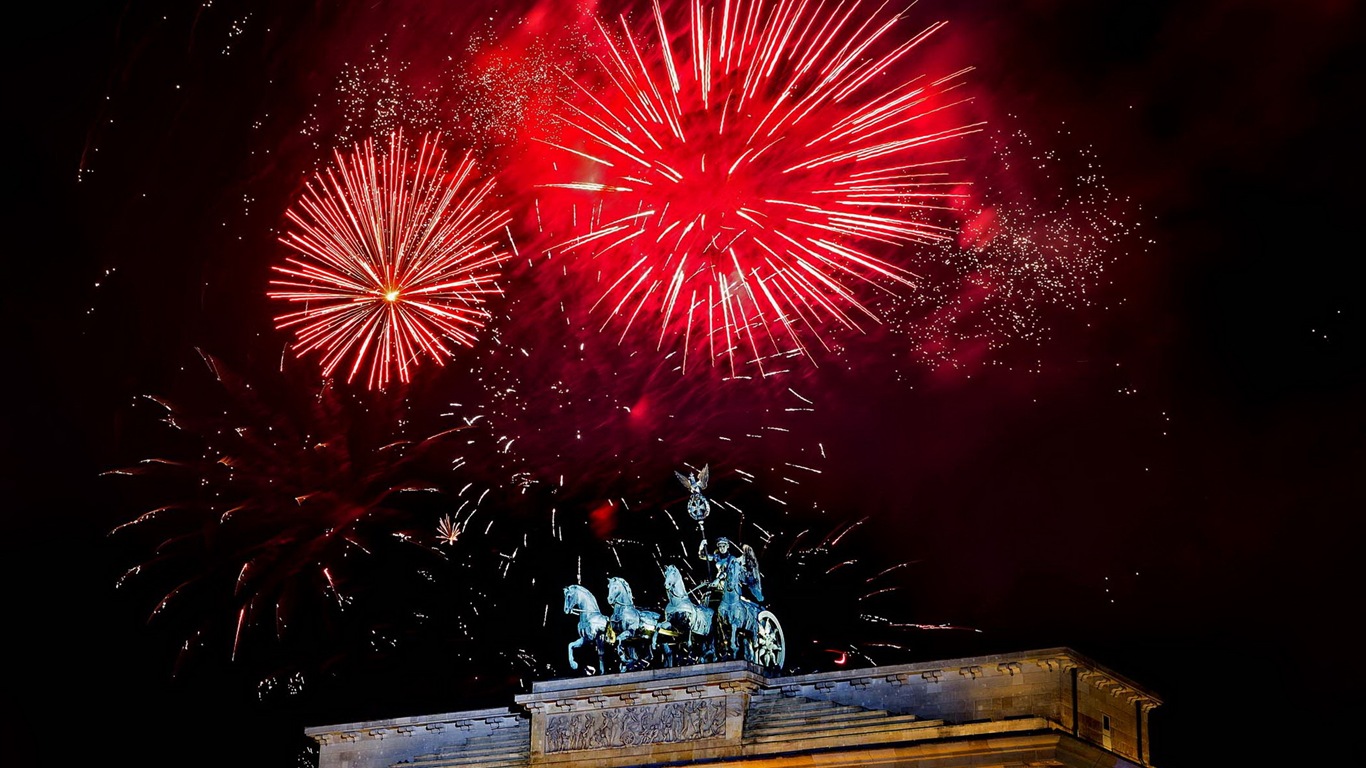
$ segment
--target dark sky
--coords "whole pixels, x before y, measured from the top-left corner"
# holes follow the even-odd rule
[[[1031,150],[972,154],[976,169],[1010,158],[1017,172],[995,176],[1008,191],[1077,190],[1075,178],[1099,168],[1104,205],[1055,207],[1069,216],[1115,215],[1102,278],[1085,272],[1064,297],[1007,286],[981,306],[1029,317],[1021,326],[965,312],[939,328],[942,357],[927,354],[915,321],[851,340],[819,369],[737,392],[707,378],[673,379],[606,342],[560,359],[561,336],[532,325],[504,329],[498,354],[476,359],[482,382],[512,375],[531,404],[489,413],[522,441],[517,452],[469,461],[468,480],[493,491],[478,520],[498,519],[485,556],[508,552],[521,527],[545,529],[548,504],[583,531],[534,554],[566,569],[583,550],[600,558],[605,528],[657,532],[616,502],[681,507],[670,469],[713,461],[716,493],[766,521],[818,506],[821,526],[869,518],[849,544],[867,564],[909,561],[898,616],[981,629],[915,634],[907,658],[931,659],[1065,644],[1145,685],[1166,702],[1151,719],[1153,763],[1168,768],[1286,756],[1361,715],[1354,636],[1366,442],[1356,230],[1361,204],[1359,10],[1349,2],[1054,3],[922,2],[913,12],[952,22],[930,60],[970,62],[978,112],[1003,136],[1027,136]],[[286,337],[272,328],[264,292],[283,210],[331,142],[375,126],[383,88],[348,93],[342,72],[375,83],[384,67],[436,113],[488,97],[447,95],[468,39],[526,45],[518,11],[460,12],[413,3],[331,4],[282,11],[243,1],[189,11],[156,1],[82,11],[53,6],[12,25],[9,60],[12,179],[5,252],[15,284],[2,304],[12,336],[3,438],[8,657],[13,668],[2,747],[10,764],[94,756],[144,765],[295,765],[305,725],[508,704],[515,685],[464,679],[488,644],[448,652],[439,646],[461,612],[440,613],[428,636],[357,607],[343,634],[327,635],[314,658],[294,646],[226,663],[220,640],[239,602],[203,598],[176,620],[147,622],[156,586],[113,587],[126,568],[154,559],[154,544],[108,532],[184,491],[182,485],[122,485],[100,474],[152,456],[198,454],[160,429],[144,394],[188,402],[211,423],[218,401],[196,349],[218,356],[286,414],[301,401],[277,380]],[[406,436],[443,430],[451,402],[470,393],[464,361],[417,380],[395,413],[376,396],[350,391],[348,434],[403,422]],[[390,572],[426,569],[386,550],[353,574],[358,596],[403,592],[404,607],[432,597]],[[385,525],[430,538],[441,503],[375,514],[365,530],[387,541]],[[458,602],[474,580],[495,578],[472,553],[465,569],[438,564],[430,592]],[[544,635],[521,643],[555,662],[573,627],[551,611]],[[258,686],[278,669],[307,669],[310,685],[296,696]],[[204,650],[177,668],[175,646],[188,627],[204,629]],[[541,613],[539,597],[493,586],[483,598]],[[822,474],[794,490],[770,466],[817,464]],[[797,606],[776,554],[767,589]],[[777,426],[787,429],[740,446],[714,437]],[[566,413],[551,384],[594,395]],[[792,414],[788,385],[817,404],[811,415]],[[531,495],[509,492],[520,470],[539,472]],[[500,112],[483,123],[501,141],[507,117]],[[719,514],[712,530],[753,531]],[[300,572],[274,587],[287,602]],[[388,636],[404,640],[402,654],[380,649]],[[565,491],[535,495],[566,473]],[[536,318],[531,298],[507,308]],[[521,341],[541,356],[511,354]]]

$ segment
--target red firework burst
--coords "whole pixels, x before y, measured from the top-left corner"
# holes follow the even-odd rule
[[[907,55],[944,26],[940,22],[908,38],[898,32],[900,16],[865,11],[857,2],[836,5],[798,0],[723,0],[717,5],[691,0],[681,35],[655,0],[650,32],[634,31],[623,17],[619,36],[602,27],[601,86],[580,86],[584,99],[561,109],[564,138],[543,142],[569,154],[570,178],[540,185],[593,195],[588,215],[577,215],[575,235],[558,243],[565,252],[592,252],[610,284],[596,303],[624,325],[622,337],[638,318],[656,316],[660,324],[658,344],[681,339],[685,363],[690,345],[736,369],[736,349],[747,349],[759,367],[768,354],[810,354],[807,345],[828,327],[857,328],[856,315],[877,319],[855,295],[856,284],[910,285],[911,272],[876,255],[872,249],[939,241],[953,234],[935,221],[952,189],[944,164],[954,161],[926,155],[927,147],[980,130],[953,118],[951,108],[968,100],[946,95],[969,69],[938,76],[901,77]],[[641,42],[650,35],[658,42],[651,49]]]
[[[278,378],[248,379],[209,354],[201,354],[213,381],[182,406],[160,397],[148,398],[165,409],[163,419],[180,437],[163,445],[171,453],[104,474],[141,477],[155,508],[120,525],[111,532],[140,561],[118,581],[140,596],[156,598],[150,614],[180,649],[177,667],[208,649],[262,672],[300,664],[313,665],[342,650],[336,644],[355,631],[368,636],[406,621],[405,612],[432,610],[406,602],[426,589],[432,571],[448,559],[419,533],[429,529],[432,509],[452,510],[468,524],[472,484],[448,495],[443,488],[454,482],[465,444],[453,429],[407,437],[397,417],[411,405],[395,397],[350,397],[331,383],[297,387],[293,368],[283,367]]]
[[[425,136],[412,158],[399,133],[390,136],[386,153],[377,154],[371,140],[357,145],[347,154],[334,152],[335,166],[318,173],[286,215],[292,227],[280,240],[295,253],[274,270],[285,276],[271,281],[270,297],[305,304],[303,309],[276,317],[277,329],[296,328],[298,355],[321,351],[324,374],[330,376],[345,359],[351,359],[348,382],[368,364],[368,387],[386,387],[396,369],[399,380],[409,381],[409,370],[423,353],[441,364],[452,354],[451,342],[471,346],[488,313],[482,308],[487,295],[497,293],[495,266],[508,257],[495,237],[510,221],[507,212],[486,210],[493,180],[475,180],[475,166],[468,154],[449,172],[438,138]]]

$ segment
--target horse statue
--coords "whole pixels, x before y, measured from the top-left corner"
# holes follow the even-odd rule
[[[709,661],[713,654],[712,627],[715,611],[710,607],[694,603],[677,566],[670,564],[664,569],[665,589],[669,600],[663,612],[669,625],[684,638],[689,656]]]
[[[578,638],[567,646],[570,670],[578,670],[578,664],[574,657],[574,649],[583,647],[587,643],[591,643],[597,652],[600,666],[606,666],[606,647],[614,641],[612,628],[607,616],[601,613],[596,599],[588,589],[576,584],[564,588],[564,612],[578,614]]]
[[[661,627],[660,614],[653,611],[639,609],[635,606],[632,591],[627,581],[620,577],[611,577],[608,581],[608,601],[613,610],[610,620],[614,632],[624,670],[642,668],[652,662],[657,646],[658,632]],[[642,659],[637,653],[634,642],[648,637],[650,642],[648,658]]]

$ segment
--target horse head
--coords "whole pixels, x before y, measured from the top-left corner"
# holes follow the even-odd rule
[[[670,564],[665,568],[664,577],[666,592],[672,596],[685,596],[687,591],[683,583],[681,573],[676,565]]]
[[[620,577],[611,577],[608,581],[608,603],[613,606],[620,605],[630,606],[634,605],[632,592],[628,582],[624,579]]]
[[[568,614],[577,610],[586,613],[598,613],[598,605],[591,592],[583,586],[575,584],[564,588],[565,599],[564,604],[564,612]]]

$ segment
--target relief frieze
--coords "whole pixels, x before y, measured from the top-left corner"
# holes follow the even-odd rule
[[[701,699],[549,715],[545,735],[545,753],[585,750],[610,749],[655,744],[686,742],[725,736],[728,707],[724,698]]]

